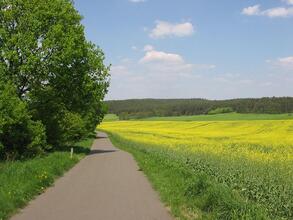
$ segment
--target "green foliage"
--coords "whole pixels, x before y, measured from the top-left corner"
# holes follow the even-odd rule
[[[48,137],[48,143],[55,147],[62,147],[62,145],[71,144],[69,143],[75,142],[83,138],[87,131],[85,127],[85,123],[80,114],[71,112],[67,110],[63,103],[56,97],[52,94],[52,90],[46,91],[41,91],[37,94],[43,97],[41,100],[37,99],[32,99],[30,105],[34,118],[40,119],[46,128],[46,133]]]
[[[17,161],[0,163],[0,178],[1,182],[0,187],[0,219],[7,219],[19,208],[23,207],[32,199],[39,194],[44,192],[45,189],[53,183],[55,178],[60,176],[69,169],[81,159],[89,149],[94,139],[90,138],[74,145],[75,148],[79,149],[80,153],[76,154],[77,150],[73,151],[76,152],[71,160],[69,152],[55,152],[43,157],[36,157],[36,158],[24,161]]]
[[[1,2],[1,24],[2,42],[1,49],[2,55],[0,59],[5,65],[6,74],[17,86],[19,96],[23,96],[29,91],[42,88],[46,84],[51,83],[60,88],[60,95],[68,92],[65,88],[78,78],[78,74],[83,70],[84,65],[79,65],[85,57],[86,49],[84,46],[84,39],[83,28],[79,22],[81,17],[72,6],[71,1],[67,0],[55,0],[51,1],[39,0],[5,0]],[[68,85],[63,83],[68,80]]]
[[[0,80],[0,159],[14,159],[22,157],[31,157],[42,153],[46,149],[48,148],[46,142],[46,137],[43,125],[39,122],[32,121],[26,105],[24,102],[17,97],[15,88],[9,83],[5,84]]]
[[[273,97],[271,98],[249,99],[218,100],[194,99],[140,99],[113,101],[107,101],[106,103],[109,107],[109,113],[116,114],[118,115],[120,119],[126,120],[131,119],[137,119],[150,117],[181,116],[200,115],[207,114],[211,109],[224,108],[232,108],[234,112],[246,114],[248,113],[263,114],[288,114],[293,112],[293,97],[283,97],[279,98]]]
[[[68,143],[75,142],[79,140],[84,137],[87,133],[86,129],[85,128],[84,122],[79,114],[75,113],[67,112],[63,115],[65,116],[59,121],[60,123],[60,127],[62,131],[61,133],[62,135],[61,139],[63,143]]]
[[[209,111],[208,114],[209,115],[222,114],[229,113],[233,112],[233,108],[229,107],[225,107],[221,108],[217,108]]]
[[[4,72],[2,81],[10,81],[16,86],[18,98],[25,102],[34,121],[39,121],[44,125],[48,143],[56,148],[73,142],[84,137],[86,133],[94,130],[97,124],[101,122],[106,111],[105,106],[102,101],[109,85],[109,67],[104,64],[105,57],[102,50],[85,39],[84,28],[81,24],[82,17],[73,6],[73,2],[69,0],[1,0],[0,5],[0,16],[1,20],[0,33],[0,70]],[[40,125],[34,125],[40,128]]]

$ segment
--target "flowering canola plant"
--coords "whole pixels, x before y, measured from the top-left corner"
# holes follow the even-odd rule
[[[283,121],[236,121],[196,122],[162,122],[158,121],[154,122],[127,121],[103,123],[100,128],[112,132],[117,133],[127,139],[135,142],[146,143],[181,151],[200,152],[205,152],[211,154],[223,155],[224,154],[247,157],[252,160],[265,161],[275,161],[292,162],[293,158],[293,120],[285,120]]]
[[[225,184],[238,191],[248,199],[255,201],[263,205],[272,216],[278,216],[290,219],[293,215],[293,120],[269,120],[259,121],[249,120],[245,121],[193,121],[189,122],[179,121],[126,121],[106,122],[99,126],[99,129],[106,131],[132,143],[150,148],[176,152],[179,154],[192,155],[191,168],[196,172],[202,172],[207,174],[212,177],[217,181]]]

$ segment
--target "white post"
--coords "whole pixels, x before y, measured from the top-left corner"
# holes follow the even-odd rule
[[[70,158],[72,159],[73,157],[73,148],[71,148]]]

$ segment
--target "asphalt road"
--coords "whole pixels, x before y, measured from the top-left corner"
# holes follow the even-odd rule
[[[10,219],[14,220],[172,220],[171,216],[161,202],[144,175],[139,169],[132,156],[128,153],[121,151],[114,147],[105,134],[100,133],[92,146],[91,154],[86,157],[79,163],[62,177],[55,182],[54,186],[48,189],[34,200],[25,208]]]

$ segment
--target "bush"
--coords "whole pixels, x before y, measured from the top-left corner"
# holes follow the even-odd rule
[[[61,135],[60,139],[61,143],[68,144],[72,144],[84,138],[87,133],[84,122],[82,118],[78,113],[66,112],[65,111],[63,119],[59,121],[59,126],[61,131]]]
[[[0,159],[7,159],[9,160],[18,158],[31,157],[40,154],[47,148],[45,131],[43,125],[39,122],[32,121],[30,116],[28,112],[26,104],[17,97],[16,90],[14,86],[10,84],[5,84],[2,79],[0,82]]]
[[[80,114],[75,112],[69,111],[59,98],[55,92],[49,89],[44,90],[40,90],[37,95],[43,98],[41,99],[36,98],[31,94],[31,100],[29,104],[34,120],[40,120],[44,124],[47,136],[47,142],[51,145],[56,149],[62,147],[65,145],[70,145],[75,142],[85,137],[88,132],[86,128],[84,119]]]
[[[217,108],[209,111],[208,114],[209,115],[219,114],[228,113],[234,112],[233,109],[234,108],[228,107],[224,107],[222,108]]]

